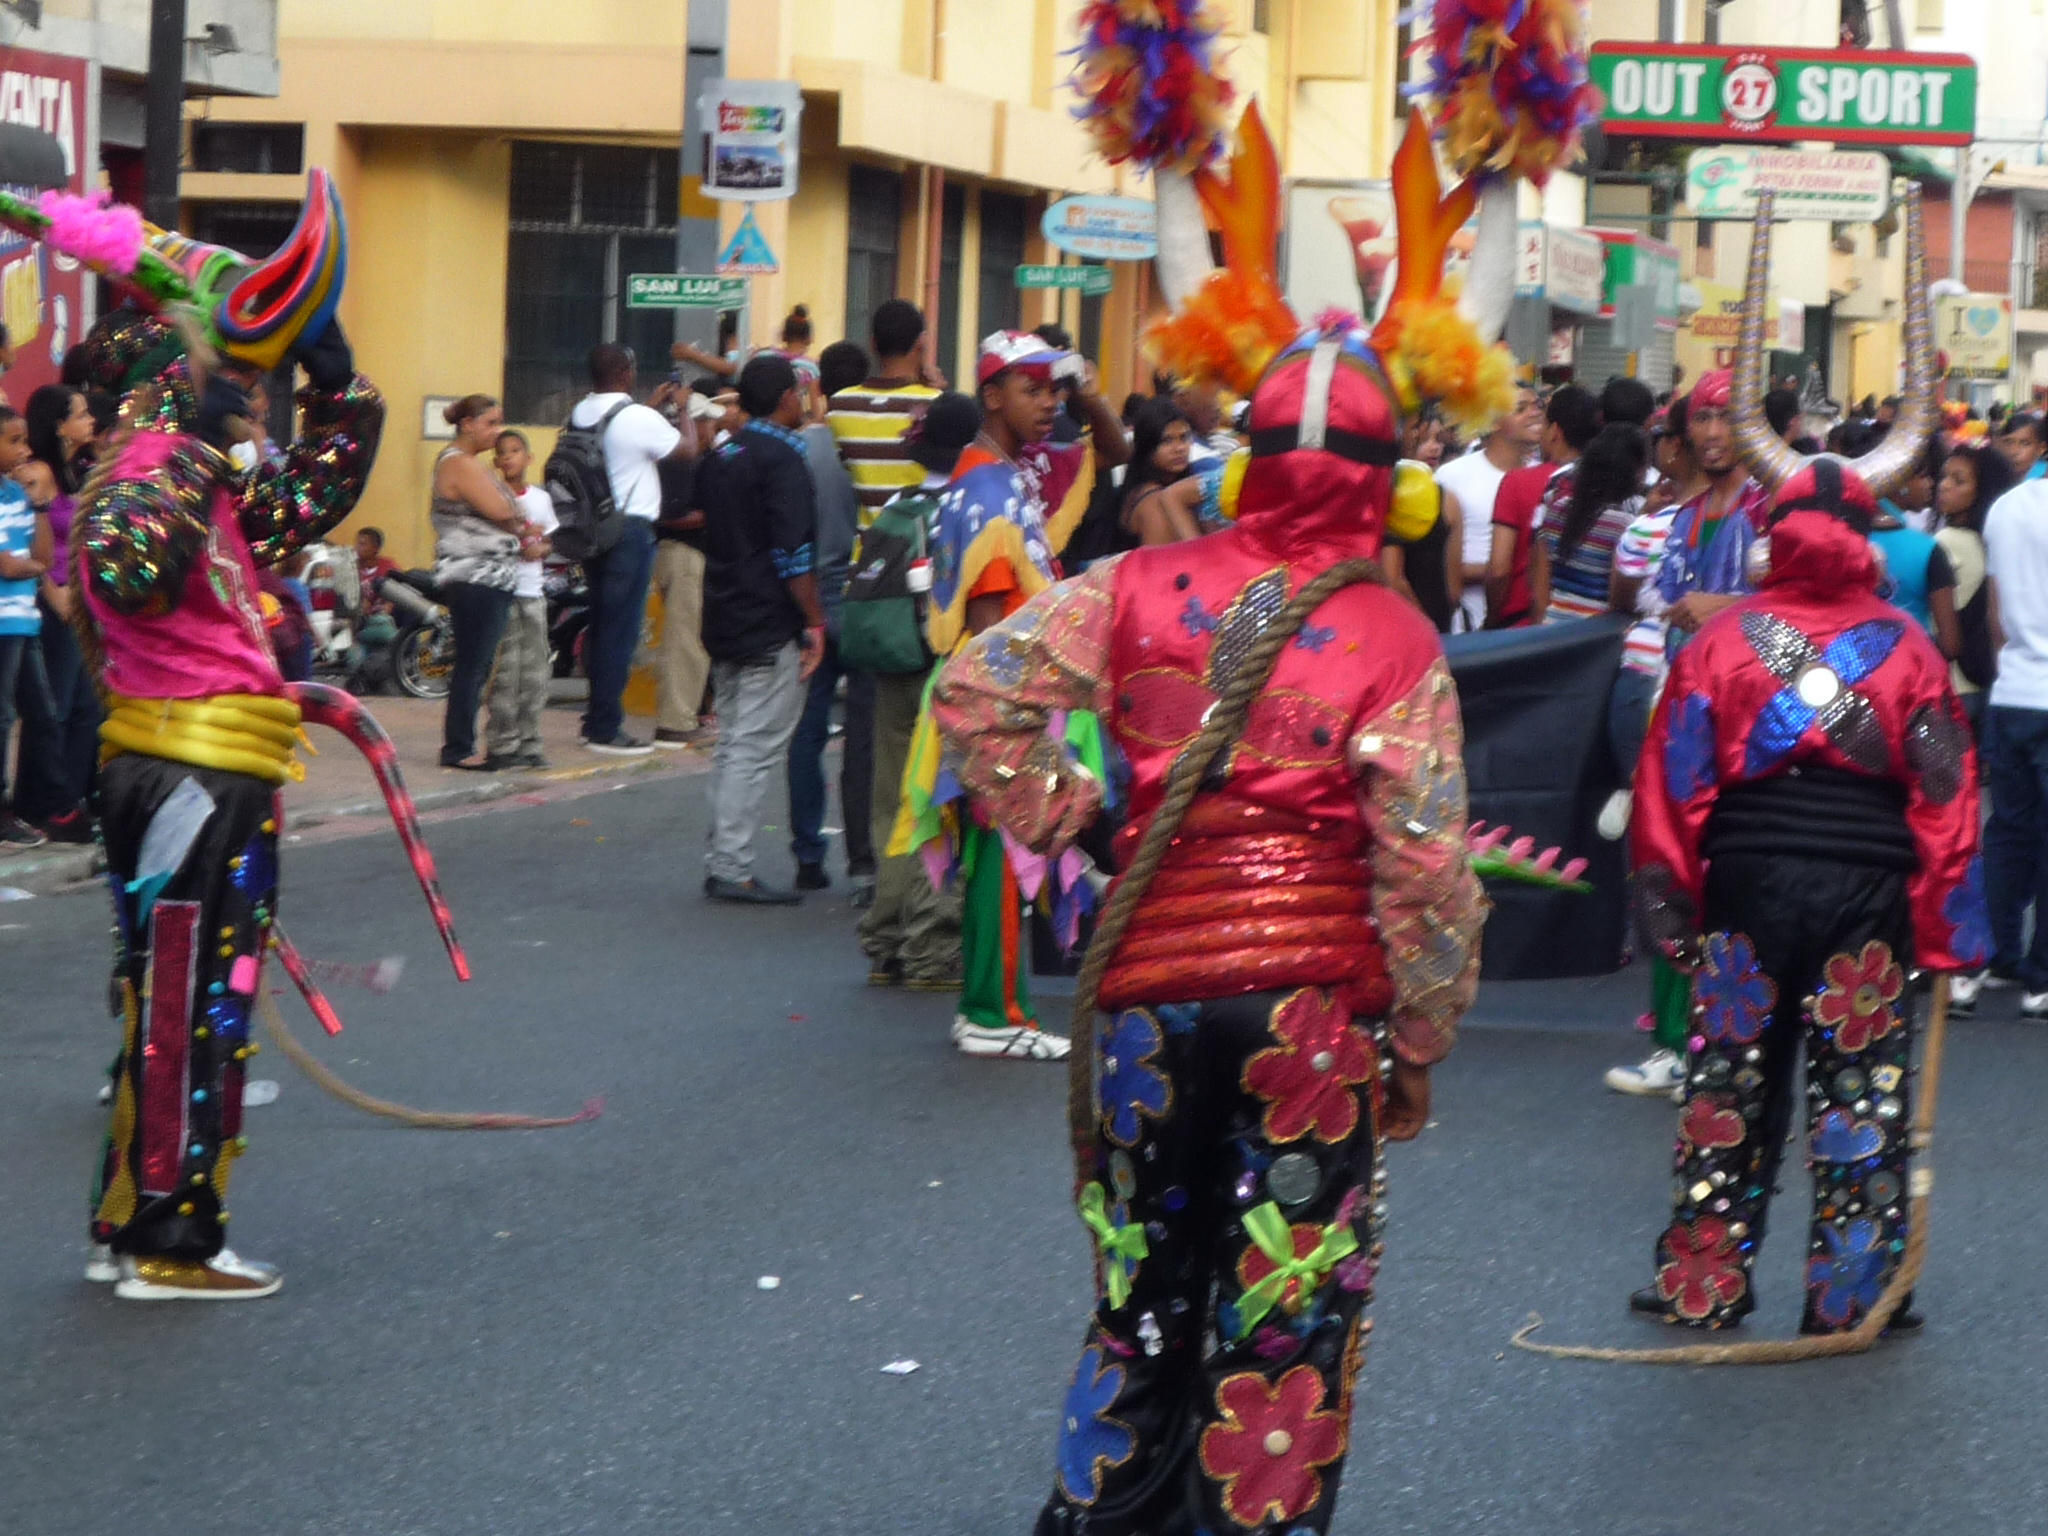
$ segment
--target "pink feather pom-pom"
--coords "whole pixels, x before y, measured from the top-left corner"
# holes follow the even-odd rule
[[[1575,858],[1566,862],[1559,872],[1560,878],[1566,882],[1576,882],[1582,877],[1589,865],[1585,858]]]
[[[44,238],[46,244],[97,269],[117,275],[132,274],[144,245],[143,221],[137,209],[113,202],[105,191],[88,197],[61,191],[45,191],[39,199],[39,209],[51,224]]]

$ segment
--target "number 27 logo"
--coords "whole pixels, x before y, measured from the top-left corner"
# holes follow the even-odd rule
[[[1757,55],[1744,55],[1732,60],[1722,84],[1722,104],[1724,116],[1730,125],[1739,129],[1759,129],[1772,119],[1777,93],[1777,79],[1767,61]]]

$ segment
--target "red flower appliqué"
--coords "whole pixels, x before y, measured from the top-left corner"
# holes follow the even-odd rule
[[[1246,1246],[1237,1263],[1236,1273],[1241,1290],[1249,1290],[1274,1273],[1279,1265],[1254,1243]],[[1317,1249],[1324,1237],[1321,1229],[1312,1224],[1294,1224],[1289,1229],[1296,1259],[1305,1258]],[[1305,1299],[1302,1290],[1305,1277],[1295,1277],[1286,1282],[1277,1303],[1280,1309],[1291,1315],[1298,1313]]]
[[[1706,1319],[1716,1308],[1730,1306],[1746,1292],[1747,1280],[1735,1241],[1725,1220],[1707,1216],[1691,1224],[1677,1224],[1667,1231],[1664,1241],[1670,1257],[1658,1270],[1657,1285],[1660,1298],[1674,1305],[1680,1317],[1695,1321]]]
[[[1266,1138],[1274,1142],[1289,1142],[1311,1132],[1324,1142],[1338,1142],[1352,1134],[1359,1122],[1359,1104],[1351,1088],[1374,1078],[1374,1059],[1346,1009],[1327,988],[1308,988],[1296,991],[1275,1007],[1270,1032],[1284,1044],[1254,1054],[1243,1070],[1244,1088],[1269,1102],[1263,1121]]]
[[[1270,1385],[1259,1375],[1246,1372],[1227,1377],[1218,1389],[1216,1400],[1221,1418],[1204,1429],[1198,1449],[1204,1474],[1222,1485],[1222,1505],[1241,1526],[1296,1519],[1318,1504],[1323,1489],[1320,1469],[1344,1455],[1348,1427],[1338,1415],[1323,1409],[1325,1386],[1316,1369],[1300,1364]]]
[[[1816,999],[1816,1015],[1822,1024],[1834,1030],[1837,1049],[1852,1054],[1890,1033],[1898,1021],[1892,1006],[1903,992],[1904,974],[1887,944],[1873,940],[1864,945],[1859,955],[1840,954],[1828,959],[1824,968],[1825,982]]]
[[[1736,1147],[1742,1143],[1746,1134],[1746,1123],[1725,1095],[1707,1095],[1690,1101],[1681,1117],[1680,1132],[1682,1140],[1696,1148],[1704,1150]]]

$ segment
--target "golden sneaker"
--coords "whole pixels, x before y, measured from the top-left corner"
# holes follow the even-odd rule
[[[115,1294],[121,1299],[143,1301],[178,1300],[225,1301],[262,1298],[275,1293],[282,1285],[282,1276],[274,1267],[242,1259],[226,1248],[209,1260],[198,1261],[158,1257],[123,1256]]]

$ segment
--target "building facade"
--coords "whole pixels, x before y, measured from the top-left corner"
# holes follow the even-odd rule
[[[542,450],[582,388],[582,356],[599,339],[633,343],[648,387],[664,375],[671,340],[713,341],[715,315],[627,309],[624,280],[635,272],[710,272],[742,209],[704,199],[693,103],[711,78],[796,80],[803,92],[801,176],[794,200],[752,205],[780,272],[751,279],[745,341],[771,345],[793,305],[809,310],[817,343],[865,338],[868,315],[887,296],[911,298],[935,321],[938,365],[954,379],[970,376],[975,341],[997,326],[1063,322],[1101,365],[1106,390],[1120,393],[1145,377],[1138,341],[1154,295],[1145,263],[1118,263],[1106,298],[1015,287],[1017,266],[1065,261],[1039,233],[1045,208],[1064,194],[1144,189],[1090,156],[1064,84],[1078,0],[626,0],[572,6],[521,0],[281,0],[276,100],[211,103],[191,120],[186,222],[199,233],[260,249],[290,223],[307,164],[334,170],[349,210],[354,257],[342,314],[364,362],[393,402],[385,446],[358,519],[384,527],[401,561],[429,556],[426,482],[440,443],[439,403],[474,390],[499,395]],[[1231,72],[1271,118],[1291,175],[1383,176],[1397,117],[1395,0],[1224,0]]]

